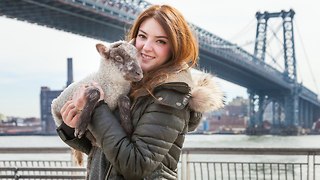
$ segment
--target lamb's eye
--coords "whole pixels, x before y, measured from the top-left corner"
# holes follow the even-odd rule
[[[115,55],[115,60],[119,62],[123,62],[123,58],[121,56],[117,55],[116,57]]]

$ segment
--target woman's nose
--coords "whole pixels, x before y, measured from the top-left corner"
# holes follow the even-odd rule
[[[152,42],[148,41],[144,41],[146,42],[144,43],[142,48],[144,49],[142,50],[148,51],[152,51]]]

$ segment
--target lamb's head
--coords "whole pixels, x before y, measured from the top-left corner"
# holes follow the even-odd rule
[[[143,76],[143,73],[140,65],[138,61],[138,53],[136,47],[130,42],[122,41],[118,41],[114,43],[113,43],[108,47],[107,47],[102,44],[97,44],[96,47],[105,62],[109,63],[113,63],[116,67],[118,67],[121,72],[126,80],[136,82],[141,80]]]

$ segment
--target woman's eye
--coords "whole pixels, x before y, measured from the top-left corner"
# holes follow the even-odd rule
[[[138,34],[138,37],[144,39],[146,38],[146,36],[142,34]]]
[[[160,40],[156,41],[161,44],[166,44],[166,41]]]

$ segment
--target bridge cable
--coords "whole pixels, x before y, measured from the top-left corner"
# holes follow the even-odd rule
[[[315,89],[316,87],[317,94],[320,94],[319,88],[316,82],[316,80],[311,67],[310,64],[308,55],[307,55],[305,47],[303,42],[302,37],[300,33],[300,31],[298,27],[298,25],[296,25],[296,27],[300,41],[301,45],[302,45],[302,49],[304,53],[308,66],[308,67],[310,71],[313,82],[315,85]],[[295,23],[296,24],[297,24],[296,20]]]
[[[267,42],[270,43],[272,42],[270,41],[274,39],[272,38],[277,38],[275,39],[279,41],[281,45],[283,45],[283,41],[281,41],[281,40],[277,35],[278,31],[281,29],[282,25],[283,24],[279,24],[279,25],[276,30],[277,31],[275,31],[268,26],[268,30],[270,30],[273,35],[269,40],[271,40]]]
[[[274,64],[278,66],[279,70],[284,71],[284,68],[278,63],[276,59],[279,57],[277,56],[280,56],[283,52],[284,51],[280,51],[275,59],[272,55],[273,54],[271,54],[267,51],[266,50],[266,55],[272,60]]]
[[[243,44],[239,45],[241,47],[245,47],[251,45],[255,43],[255,40],[250,40],[252,41],[248,41]]]
[[[245,34],[252,28],[249,26],[253,26],[251,25],[255,20],[255,18],[251,18],[253,19],[246,25],[237,33],[230,38],[230,41],[233,42],[240,37],[243,37],[243,34]]]
[[[271,26],[268,26],[268,30],[271,31],[271,32],[273,36],[272,35],[270,39],[269,37],[267,44],[265,45],[267,46],[269,50],[270,48],[270,54],[269,51],[266,51],[266,53],[271,59],[274,63],[275,64],[279,67],[280,70],[284,71],[284,69],[279,63],[277,60],[278,59],[280,55],[282,55],[284,51],[282,46],[279,47],[280,50],[276,56],[274,58],[272,51],[271,44],[270,46],[272,39],[273,41],[273,37],[274,38],[279,41],[281,45],[283,44],[283,43],[277,35],[277,34],[281,28],[282,24],[279,24],[275,31],[271,28],[269,27]]]
[[[252,29],[253,29],[254,25],[253,27],[253,22],[255,22],[255,18],[252,18],[247,25],[244,26],[239,32],[232,36],[234,37],[230,38],[230,41],[234,42],[235,41],[240,37],[244,37],[244,34],[248,34],[248,32]],[[247,50],[248,52],[251,51],[250,47],[247,46],[253,45],[254,45],[254,44],[256,40],[249,40],[251,41],[240,42],[236,45],[242,48]],[[252,49],[253,51],[253,48]]]

